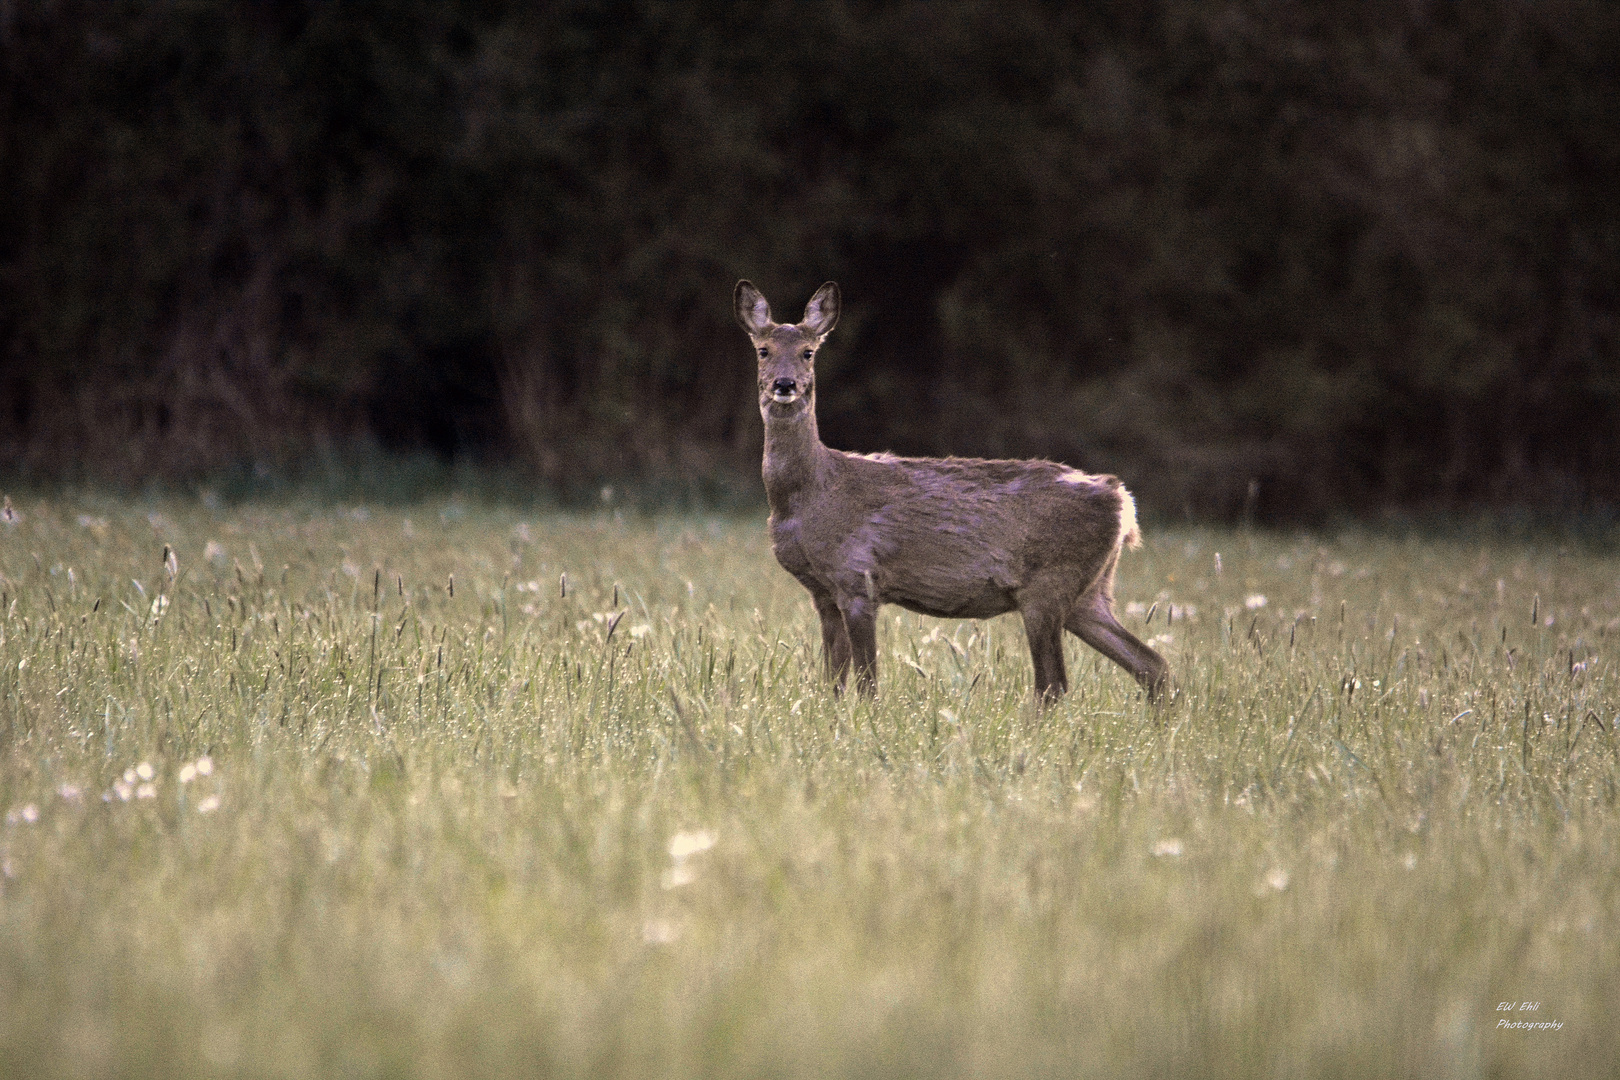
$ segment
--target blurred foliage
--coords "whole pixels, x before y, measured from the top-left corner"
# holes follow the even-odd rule
[[[520,463],[555,486],[632,473],[692,477],[748,466],[760,439],[748,353],[728,311],[732,282],[747,275],[792,319],[820,280],[841,281],[847,314],[823,358],[822,431],[833,446],[905,452],[1051,456],[1124,475],[1159,513],[1283,517],[1384,506],[1587,505],[1620,501],[1620,140],[1620,9],[1601,0],[1543,3],[963,3],[369,2],[0,2],[0,468],[36,474],[177,478],[374,439],[387,448]]]

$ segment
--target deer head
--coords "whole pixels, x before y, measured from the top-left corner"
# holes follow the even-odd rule
[[[839,289],[835,282],[825,283],[808,302],[802,321],[796,324],[778,324],[773,321],[767,300],[749,281],[738,282],[734,294],[734,309],[738,322],[751,339],[758,359],[758,382],[761,413],[767,419],[788,419],[798,414],[814,414],[814,358],[820,344],[836,323],[839,311]]]

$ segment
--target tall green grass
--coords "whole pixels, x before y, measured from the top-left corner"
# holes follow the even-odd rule
[[[1606,1074],[1620,1057],[1619,734],[1620,559],[1556,545],[1158,530],[1122,564],[1119,594],[1124,620],[1173,662],[1176,703],[1154,711],[1122,672],[1070,640],[1071,694],[1045,714],[1031,708],[1029,661],[1017,620],[942,622],[894,612],[881,620],[879,698],[837,698],[824,685],[809,600],[770,557],[761,519],[534,515],[452,501],[386,511],[287,503],[219,510],[179,501],[138,504],[87,497],[24,501],[0,541],[0,1074],[37,1077],[558,1076],[1473,1076]],[[1501,1030],[1507,1019],[1561,1023],[1557,1030]]]

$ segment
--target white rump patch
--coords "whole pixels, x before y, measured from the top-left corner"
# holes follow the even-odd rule
[[[1141,543],[1141,533],[1137,522],[1134,498],[1122,484],[1117,490],[1120,497],[1120,543],[1136,549]]]
[[[1090,482],[1092,478],[1086,474],[1078,470],[1070,469],[1061,474],[1058,479],[1062,482],[1070,484],[1078,484]]]

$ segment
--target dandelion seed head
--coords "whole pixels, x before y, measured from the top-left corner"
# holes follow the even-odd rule
[[[1268,605],[1268,599],[1265,595],[1256,593],[1250,595],[1245,598],[1244,605],[1247,610],[1257,610]]]
[[[214,767],[214,763],[209,755],[203,755],[198,758],[194,764],[196,775],[205,777],[212,774]]]
[[[151,763],[147,761],[143,761],[136,766],[133,771],[136,777],[144,781],[149,781],[153,779],[155,775],[155,770]]]
[[[1180,857],[1184,852],[1184,846],[1182,840],[1173,837],[1159,840],[1152,848],[1152,854],[1157,857]]]
[[[155,798],[157,793],[155,784],[151,782],[146,782],[139,785],[135,792],[136,799],[150,799]]]
[[[204,814],[211,813],[220,808],[221,802],[220,798],[217,794],[208,796],[199,802],[197,806],[197,812]]]

